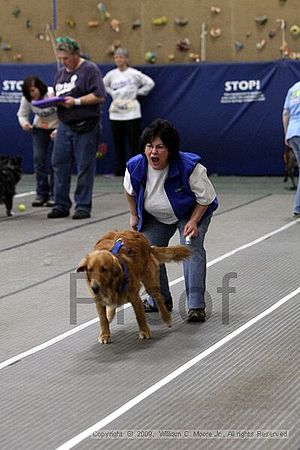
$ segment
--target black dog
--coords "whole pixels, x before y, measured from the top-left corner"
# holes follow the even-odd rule
[[[285,177],[283,181],[286,182],[290,177],[292,184],[292,188],[291,186],[290,190],[296,190],[297,186],[294,179],[298,174],[298,166],[296,158],[292,148],[288,147],[286,147],[283,157],[285,168]]]
[[[22,161],[21,157],[17,156],[8,156],[0,155],[0,203],[4,203],[6,207],[6,212],[7,216],[12,216],[11,210],[13,205],[13,198],[15,194],[15,187],[21,178],[21,167]]]

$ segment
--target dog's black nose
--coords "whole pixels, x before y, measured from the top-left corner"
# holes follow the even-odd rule
[[[91,287],[92,290],[95,295],[97,295],[99,292],[100,288],[98,284],[97,283],[93,283]]]

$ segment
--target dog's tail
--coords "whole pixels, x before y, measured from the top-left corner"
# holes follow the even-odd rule
[[[151,251],[154,256],[160,264],[171,262],[179,262],[191,256],[191,252],[189,248],[187,246],[181,245],[177,245],[175,246],[163,247],[151,246]]]

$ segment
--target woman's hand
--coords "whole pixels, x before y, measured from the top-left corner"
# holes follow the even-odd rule
[[[184,237],[188,236],[189,235],[192,237],[197,237],[198,235],[198,231],[197,222],[194,220],[190,219],[186,224],[184,228],[183,233]]]
[[[133,230],[137,230],[138,220],[139,222],[138,216],[133,214],[130,214],[130,225]]]
[[[75,99],[74,98],[70,96],[66,96],[65,99],[65,101],[60,103],[60,104],[68,109],[69,109],[75,106],[75,102],[74,104]]]
[[[201,205],[197,203],[192,213],[190,218],[186,224],[183,231],[184,237],[188,236],[189,235],[192,237],[197,237],[199,233],[198,230],[198,224],[205,213],[208,207],[208,205]]]
[[[32,131],[32,125],[29,123],[27,123],[23,125],[22,128],[24,131]]]
[[[56,129],[54,130],[53,131],[50,135],[51,140],[54,140],[55,139],[57,134],[57,130]]]
[[[134,196],[132,196],[125,191],[125,196],[127,200],[129,205],[130,221],[130,225],[133,230],[137,230],[137,226],[138,224],[139,218],[137,214],[137,209],[136,200]]]

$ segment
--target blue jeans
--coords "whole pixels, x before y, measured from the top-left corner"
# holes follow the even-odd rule
[[[205,308],[206,270],[206,252],[204,246],[204,239],[210,223],[212,215],[208,215],[207,217],[203,218],[198,226],[198,236],[191,239],[191,243],[190,247],[192,251],[192,257],[183,262],[185,284],[187,299],[187,305],[188,309]],[[170,225],[164,224],[158,221],[152,216],[146,213],[142,232],[152,245],[161,246],[168,246],[170,240],[177,230],[179,231],[181,244],[185,244],[185,239],[183,235],[183,230],[187,220],[181,220],[174,224]],[[172,300],[169,287],[165,264],[160,266],[160,275],[161,291],[166,303]],[[148,301],[152,306],[156,306],[153,298],[149,297]]]
[[[288,142],[292,149],[295,155],[298,164],[299,172],[298,182],[297,189],[294,201],[294,213],[300,213],[300,136],[295,136],[288,140]]]
[[[95,173],[96,155],[99,139],[99,125],[96,125],[91,131],[84,133],[79,133],[73,130],[64,123],[60,123],[58,127],[53,149],[52,164],[54,171],[54,196],[55,208],[63,212],[68,212],[72,204],[70,197],[70,190],[72,170],[74,163],[77,171],[77,182],[74,197],[76,210],[81,210],[90,213],[92,206],[92,196]]]
[[[53,142],[50,137],[53,130],[38,128],[34,127],[32,131],[33,145],[33,155],[34,167],[36,178],[36,187],[37,197],[39,197],[46,200],[53,196],[53,170],[51,165],[49,156],[52,151],[53,146]]]

